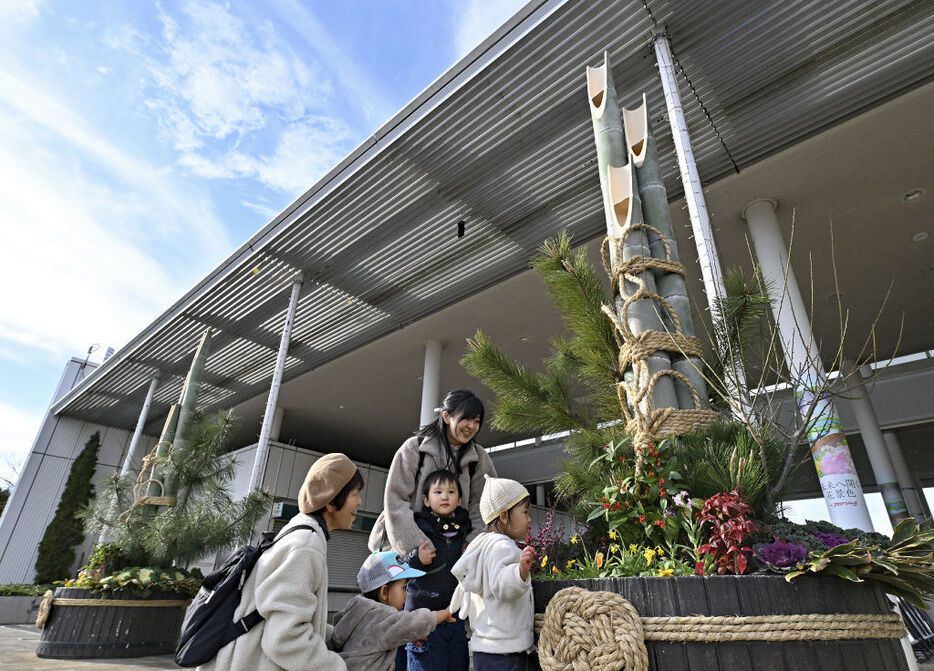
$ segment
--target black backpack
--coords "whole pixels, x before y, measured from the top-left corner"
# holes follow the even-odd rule
[[[187,608],[175,657],[176,664],[183,667],[194,667],[207,662],[214,658],[219,650],[258,624],[263,618],[256,609],[234,622],[233,617],[241,599],[243,585],[254,567],[259,557],[277,541],[274,531],[264,534],[259,546],[243,545],[229,556],[222,566],[205,577],[199,591]],[[292,532],[303,529],[315,531],[314,527],[307,525],[298,525],[285,531],[279,539]]]

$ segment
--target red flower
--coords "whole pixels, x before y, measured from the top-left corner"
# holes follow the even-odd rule
[[[659,527],[664,528],[665,524],[664,520],[658,519],[660,520],[655,520],[653,523],[654,525]]]
[[[648,475],[649,477],[653,477],[655,476],[655,472],[649,472]]]
[[[638,518],[639,523],[643,523],[645,520],[645,516],[644,514],[640,514]]]
[[[626,459],[625,457],[620,457],[620,461],[621,463],[625,463]]]
[[[662,478],[663,479],[659,479],[659,485],[664,484],[665,480]]]

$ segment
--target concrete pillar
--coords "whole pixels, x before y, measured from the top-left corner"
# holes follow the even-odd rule
[[[892,431],[884,431],[882,436],[900,486],[910,516],[917,521],[931,518],[931,512],[922,489],[907,464],[896,433]]]
[[[269,439],[272,441],[279,441],[280,437],[281,427],[284,416],[284,411],[282,407],[278,406],[275,411],[273,418]]]
[[[654,49],[683,186],[708,305],[712,315],[718,314],[721,303],[726,297],[722,268],[712,231],[709,215],[694,155],[682,105],[667,33],[658,33],[653,38]],[[747,416],[750,409],[745,407],[746,389],[745,374],[740,357],[730,357],[728,352],[720,352],[724,361],[733,361],[733,366],[727,366],[724,382],[729,402],[738,417]]]
[[[281,338],[276,365],[274,370],[269,393],[251,476],[249,492],[262,487],[268,455],[269,443],[276,411],[279,391],[288,350],[297,304],[303,283],[303,278],[300,274],[292,284],[291,295]]]
[[[841,371],[849,393],[848,395],[866,451],[888,515],[893,528],[900,522],[909,516],[907,507],[875,413],[856,362],[849,359],[842,361]]]
[[[866,531],[874,530],[855,466],[833,400],[826,392],[826,376],[811,329],[808,314],[792,269],[788,261],[786,248],[775,212],[776,204],[773,200],[761,199],[750,202],[744,209],[742,215],[747,222],[754,250],[765,281],[775,294],[772,298],[772,310],[787,367],[794,383],[799,413],[807,423],[806,431],[824,497],[833,523],[844,528],[859,528]]]
[[[436,340],[428,340],[425,344],[425,355],[422,382],[422,392],[420,418],[420,426],[424,426],[435,420],[436,416],[435,410],[441,401],[440,394],[440,383],[442,343]]]
[[[535,486],[536,496],[536,505],[542,506],[546,506],[546,497],[545,488],[544,484],[538,484]]]
[[[154,392],[160,379],[158,371],[151,380],[138,420],[136,427],[128,448],[126,456],[121,469],[121,475],[125,475],[131,470],[134,463],[141,462],[142,455],[139,452],[142,433],[147,420]]]

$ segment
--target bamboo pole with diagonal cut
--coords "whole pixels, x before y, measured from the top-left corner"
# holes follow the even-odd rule
[[[604,245],[613,268],[620,262],[650,255],[647,238],[643,229],[631,227],[641,225],[641,205],[638,193],[630,184],[634,176],[628,169],[628,155],[608,54],[604,54],[604,66],[587,69],[588,96],[597,150],[598,167],[607,223],[608,244]],[[640,281],[648,292],[655,292],[655,281],[650,271],[642,271],[628,280],[621,276],[614,279],[616,319],[628,322],[628,327],[635,333],[663,330],[663,326],[658,312],[650,299],[638,300],[632,303],[627,311],[623,309],[624,297],[635,292]],[[677,407],[677,398],[672,380],[665,378],[656,382],[652,393],[641,400],[643,407]],[[670,367],[670,360],[666,352],[656,352],[647,361],[647,374],[651,376]],[[635,379],[636,371],[622,371],[632,383],[639,383]],[[633,229],[626,235],[623,230],[626,225]],[[625,404],[627,399],[621,398],[621,404]],[[611,183],[612,178],[616,188]]]
[[[647,235],[652,257],[673,262],[677,267],[653,269],[659,295],[672,305],[684,336],[696,337],[691,308],[670,215],[667,193],[660,171],[656,143],[649,119],[646,97],[643,92],[642,104],[634,110],[622,109],[626,137],[636,171]],[[700,357],[670,353],[672,368],[685,376],[695,388],[703,409],[708,407],[708,393]],[[676,383],[678,405],[682,410],[695,407],[688,385]],[[677,327],[667,311],[663,311],[660,316],[668,332],[675,332]]]
[[[643,166],[648,147],[647,136],[632,143],[625,140],[608,54],[604,53],[604,65],[586,70],[588,100],[593,122],[608,234],[602,249],[604,263],[612,279],[614,305],[604,307],[604,312],[614,325],[619,347],[619,367],[625,378],[618,386],[620,405],[637,451],[635,476],[640,474],[643,448],[666,437],[701,428],[715,419],[717,414],[706,408],[706,385],[693,383],[685,366],[684,372],[672,368],[672,357],[700,357],[701,349],[696,337],[685,335],[679,309],[690,317],[689,304],[676,307],[657,291],[656,274],[668,284],[669,293],[679,303],[684,293],[666,279],[665,274],[683,275],[683,266],[671,257],[671,246],[660,229],[644,221],[642,201],[634,152]],[[660,257],[652,255],[649,237],[654,234],[664,251]],[[681,404],[674,381],[678,381],[685,387]],[[650,193],[653,217],[658,206],[656,193]],[[701,368],[688,363],[693,375]],[[657,191],[657,184],[651,183],[651,192]]]

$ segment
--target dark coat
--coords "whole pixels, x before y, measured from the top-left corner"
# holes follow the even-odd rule
[[[408,581],[405,610],[421,608],[440,610],[447,608],[458,581],[451,573],[451,568],[461,556],[468,535],[472,530],[472,524],[467,509],[458,506],[449,518],[439,517],[428,508],[415,513],[415,523],[432,543],[436,551],[435,559],[427,566],[422,564],[418,557],[417,548],[403,558],[414,568],[425,571],[428,575]],[[453,532],[452,536],[443,535]]]

